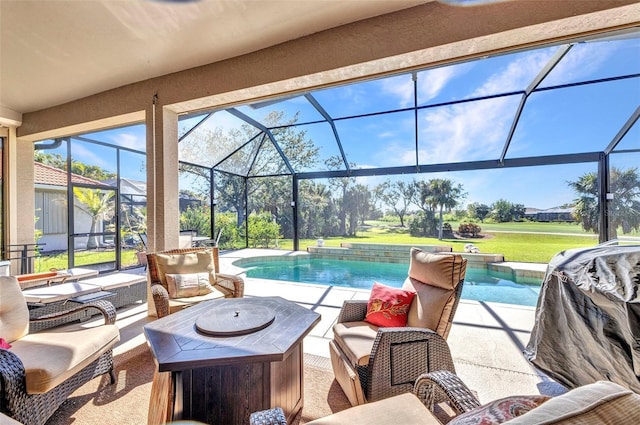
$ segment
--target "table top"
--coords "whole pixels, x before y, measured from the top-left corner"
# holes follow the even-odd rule
[[[301,343],[303,339],[320,320],[320,314],[280,297],[257,297],[253,298],[227,298],[203,302],[145,325],[144,331],[157,363],[159,372],[178,371],[202,367],[263,362],[281,361],[285,359],[291,350]],[[247,334],[236,336],[213,336],[197,331],[196,322],[203,314],[215,314],[217,307],[238,306],[248,310],[253,306],[259,306],[275,313],[274,321],[264,328]],[[224,308],[219,311],[228,310]]]

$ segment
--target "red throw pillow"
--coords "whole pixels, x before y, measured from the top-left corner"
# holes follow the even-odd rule
[[[11,344],[8,343],[4,338],[0,338],[0,348],[5,349],[9,349],[11,348]]]
[[[365,320],[370,323],[382,327],[402,327],[406,326],[409,308],[416,293],[398,288],[389,287],[374,281],[374,283],[368,303],[366,316]]]
[[[530,396],[512,396],[493,401],[461,415],[454,417],[449,423],[449,425],[494,425],[501,424],[514,418],[524,414],[542,404],[552,397],[541,395],[532,395]]]

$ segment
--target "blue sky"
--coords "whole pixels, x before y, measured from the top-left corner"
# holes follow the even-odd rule
[[[604,149],[640,104],[640,77],[604,83],[537,92],[529,96],[517,126],[506,158],[599,151]],[[416,135],[414,110],[348,120],[340,118],[412,107],[414,102],[412,74],[405,74],[361,83],[315,91],[313,95],[334,120],[348,161],[356,164],[356,169],[416,165]],[[518,94],[487,100],[428,108],[417,111],[417,150],[419,164],[496,160],[500,156],[522,95]],[[524,90],[561,46],[554,46],[417,72],[417,105],[422,106]],[[413,179],[448,178],[463,186],[468,195],[464,201],[490,204],[501,198],[530,207],[549,208],[569,202],[576,197],[566,183],[585,173],[597,171],[597,164],[576,164],[572,165],[486,170],[439,174],[406,175],[398,178],[408,180]],[[624,36],[614,40],[579,43],[573,46],[560,63],[541,83],[541,88],[630,74],[640,74],[640,39]],[[324,119],[303,96],[256,108],[237,107],[244,113],[259,121],[273,110],[284,111],[288,117],[298,112],[300,123],[319,121]],[[298,127],[319,147],[321,159],[315,167],[298,171],[326,170],[323,160],[339,152],[330,126],[326,122]],[[144,126],[140,125],[86,136],[144,151]],[[77,159],[110,169],[115,162],[105,153],[78,147],[74,154]],[[202,127],[208,130],[237,128],[242,122],[226,112],[217,112]],[[640,149],[639,122],[620,144],[620,149]],[[640,165],[640,154],[616,155],[613,165],[625,168]],[[124,167],[129,178],[144,177],[132,156],[132,163]],[[393,176],[358,178],[358,182],[373,186]],[[209,166],[227,154],[221,151],[209,158],[195,158]]]

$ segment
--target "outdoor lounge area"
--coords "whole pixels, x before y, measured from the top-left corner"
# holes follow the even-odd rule
[[[481,302],[461,299],[457,308],[446,343],[455,367],[455,379],[464,383],[472,392],[474,401],[467,399],[465,406],[477,406],[510,396],[536,396],[538,401],[567,395],[570,389],[554,380],[530,363],[523,354],[535,325],[535,308],[506,304]],[[330,341],[334,338],[333,329],[345,301],[367,301],[371,291],[328,286],[248,278],[240,274],[244,281],[245,299],[256,301],[277,297],[290,301],[319,317],[302,342],[301,366],[304,376],[304,407],[286,423],[306,423],[327,417],[328,423],[353,423],[354,418],[369,417],[366,409],[375,409],[379,403],[366,403],[352,412],[352,404],[335,380],[330,361]],[[147,304],[136,303],[118,308],[115,324],[119,328],[120,340],[113,346],[115,385],[105,378],[90,380],[69,396],[46,423],[50,425],[70,423],[98,423],[106,411],[118,423],[163,423],[154,394],[157,370],[144,328],[160,322],[147,314]],[[382,402],[381,409],[387,413],[372,414],[384,423],[391,402],[394,409],[406,404],[401,413],[409,418],[415,413],[427,423],[439,424],[451,414],[450,410],[435,410],[437,419],[433,419],[427,408],[410,408],[412,400]],[[630,409],[628,413],[637,412],[638,395],[618,386],[593,391],[590,396],[599,399],[606,392],[606,399],[621,397],[618,402]],[[249,249],[222,253],[220,257],[220,270],[238,271],[232,264],[238,260],[259,256],[271,251]],[[82,327],[88,329],[101,324],[101,318],[83,322]],[[451,377],[444,376],[438,385],[451,385]],[[279,418],[278,414],[270,411],[260,413],[266,417]],[[252,423],[262,423],[255,416]],[[282,256],[293,254],[282,250]],[[614,409],[612,415],[624,410]],[[405,394],[413,394],[410,388]]]
[[[640,4],[635,0],[335,0],[59,1],[0,1],[0,422],[25,425],[166,424],[180,421],[219,424],[479,423],[481,414],[506,413],[491,423],[640,423],[638,384],[638,245],[640,218]]]

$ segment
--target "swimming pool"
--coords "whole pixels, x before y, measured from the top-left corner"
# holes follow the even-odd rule
[[[245,259],[235,263],[239,267],[246,269],[246,277],[279,280],[363,289],[370,289],[374,281],[395,287],[401,287],[407,275],[408,264],[366,262],[322,259],[310,257],[289,257],[281,259]],[[462,298],[471,300],[495,302],[528,306],[536,306],[540,288],[539,284],[523,284],[514,282],[499,273],[491,272],[485,269],[468,268],[462,293]]]

